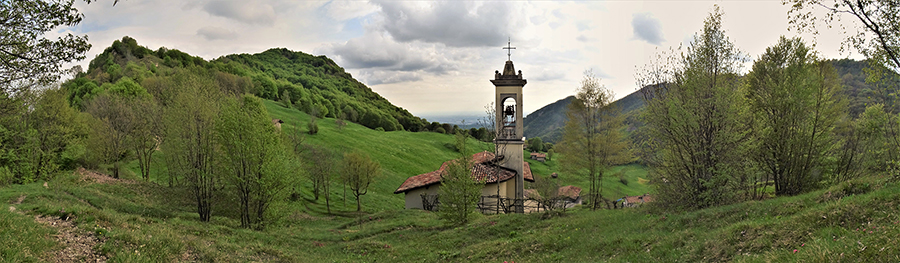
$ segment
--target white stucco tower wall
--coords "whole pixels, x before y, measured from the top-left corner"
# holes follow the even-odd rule
[[[524,144],[523,109],[523,88],[527,81],[523,79],[521,71],[516,72],[512,60],[507,60],[502,73],[496,70],[495,78],[491,81],[495,87],[495,121],[495,126],[498,135],[494,141],[497,150],[497,154],[501,157],[500,166],[516,171],[516,176],[513,184],[517,201],[515,209],[517,213],[524,213],[524,166],[523,148]]]

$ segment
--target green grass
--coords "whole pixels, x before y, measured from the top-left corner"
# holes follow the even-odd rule
[[[615,200],[627,195],[632,196],[641,195],[653,192],[649,184],[647,173],[647,167],[639,164],[627,164],[613,167],[604,172],[602,179],[601,193],[606,199]],[[555,172],[558,174],[558,178],[560,186],[572,185],[580,187],[584,194],[589,189],[590,183],[588,178],[582,175],[572,174],[564,172],[560,169],[558,162],[559,158],[565,158],[556,153],[551,160],[543,162],[530,159],[530,152],[526,152],[526,160],[530,165],[533,173],[546,177]],[[628,182],[627,185],[622,183],[619,177],[620,175]]]
[[[857,181],[794,197],[785,197],[689,212],[668,214],[651,212],[648,208],[591,211],[579,208],[570,210],[565,216],[545,219],[540,214],[479,216],[466,226],[449,228],[427,211],[394,209],[355,217],[338,217],[294,213],[264,231],[241,230],[233,217],[215,216],[211,223],[201,223],[192,211],[188,192],[151,183],[103,185],[85,183],[67,175],[50,182],[50,189],[44,189],[39,183],[11,186],[0,190],[1,200],[11,200],[26,194],[23,204],[11,205],[29,214],[72,215],[80,227],[109,239],[98,248],[117,262],[198,260],[225,262],[263,261],[311,262],[365,262],[376,261],[409,262],[461,261],[470,262],[551,262],[564,261],[579,262],[720,261],[765,262],[769,261],[862,262],[897,261],[900,254],[897,245],[900,240],[900,184],[871,179]],[[14,228],[0,230],[0,250],[6,261],[40,261],[48,258],[42,254],[58,247],[48,239],[52,231],[31,221],[30,216],[0,211],[0,221]]]
[[[200,222],[188,190],[181,187],[167,187],[162,153],[157,153],[150,182],[103,184],[88,183],[70,174],[59,175],[44,189],[41,182],[0,188],[0,200],[26,214],[10,213],[5,206],[0,215],[0,261],[51,261],[49,252],[61,248],[52,238],[54,230],[33,221],[34,215],[72,216],[79,228],[103,237],[106,241],[96,249],[109,256],[111,262],[160,262],[193,260],[212,262],[280,261],[287,262],[561,262],[654,262],[698,261],[783,262],[807,261],[820,262],[895,262],[900,260],[900,184],[877,178],[866,178],[794,197],[781,197],[689,212],[669,213],[655,212],[651,206],[629,209],[591,211],[581,208],[570,209],[564,216],[546,219],[542,214],[477,216],[472,223],[459,227],[447,227],[431,212],[403,209],[403,196],[392,194],[398,185],[409,176],[434,170],[444,161],[455,157],[456,153],[444,145],[452,143],[452,136],[433,133],[380,132],[349,123],[343,130],[337,130],[333,119],[319,120],[320,134],[305,137],[307,142],[336,149],[364,151],[382,164],[384,175],[363,198],[364,213],[356,213],[352,197],[343,204],[338,186],[333,196],[335,214],[326,214],[323,199],[314,202],[304,179],[297,186],[303,198],[297,201],[282,202],[272,208],[272,223],[263,231],[240,229],[236,214],[227,205],[233,197],[226,190],[214,202],[212,222]],[[636,164],[611,168],[606,174],[621,174],[630,183],[623,185],[616,176],[604,176],[604,196],[612,198],[649,192],[651,188],[641,181],[646,178],[646,169]],[[268,101],[271,115],[285,120],[284,131],[306,126],[309,117],[297,111],[278,107]],[[530,161],[534,173],[544,175],[559,171],[557,159],[542,163]],[[560,182],[586,188],[586,179],[560,172]],[[470,142],[473,149],[485,149],[490,145]],[[134,171],[138,170],[133,163],[125,166]],[[22,204],[11,204],[24,195]]]

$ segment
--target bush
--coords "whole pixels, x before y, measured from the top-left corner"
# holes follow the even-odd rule
[[[14,176],[12,172],[10,171],[8,167],[4,166],[0,168],[0,186],[4,186],[12,183],[13,178]]]
[[[382,127],[377,127],[375,130],[378,131],[383,132],[386,130]]]
[[[317,123],[316,118],[313,116],[307,126],[308,130],[308,134],[313,135],[317,134],[319,129]]]

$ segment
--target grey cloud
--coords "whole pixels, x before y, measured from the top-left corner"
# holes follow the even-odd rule
[[[522,16],[522,12],[515,12],[516,7],[508,2],[494,1],[479,3],[464,1],[427,2],[428,7],[418,6],[412,6],[422,2],[396,1],[377,1],[373,4],[380,6],[383,19],[381,26],[398,41],[403,42],[421,41],[431,43],[440,43],[452,47],[478,47],[495,46],[506,41],[510,35],[515,35],[527,19]]]
[[[576,24],[578,31],[583,31],[588,30],[593,28],[593,27],[590,23],[590,21],[578,21]]]
[[[249,24],[258,25],[266,25],[270,26],[274,24],[276,17],[274,9],[271,5],[248,1],[215,0],[208,3],[202,7],[205,11],[212,15],[223,17]]]
[[[641,14],[634,14],[632,21],[633,32],[635,38],[658,46],[662,44],[663,39],[661,26],[659,20],[653,17],[648,13]]]
[[[578,35],[580,36],[576,37],[576,40],[582,42],[588,42],[593,41],[593,38],[588,37],[584,35]]]
[[[547,81],[554,80],[563,79],[566,77],[565,72],[562,71],[558,69],[543,69],[539,72],[532,78],[536,81]]]
[[[422,71],[437,74],[443,74],[458,69],[456,63],[436,54],[443,53],[433,51],[434,46],[429,47],[419,43],[400,43],[379,33],[368,32],[362,37],[349,40],[344,44],[337,43],[324,47],[322,52],[333,54],[340,58],[341,64],[349,68],[359,69],[382,70],[410,72]]]
[[[394,83],[405,82],[418,81],[423,79],[418,73],[412,72],[383,71],[383,70],[365,70],[360,72],[358,78],[362,80],[365,84],[370,85],[389,84]]]
[[[198,29],[197,34],[208,40],[229,40],[237,38],[237,34],[233,31],[228,29],[223,28],[214,26],[208,26]]]

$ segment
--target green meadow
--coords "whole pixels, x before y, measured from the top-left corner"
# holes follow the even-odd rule
[[[80,229],[104,240],[93,249],[109,257],[110,262],[162,262],[185,261],[224,262],[581,262],[716,261],[761,262],[777,261],[854,262],[900,261],[900,210],[900,184],[881,178],[871,177],[800,195],[674,214],[659,212],[652,207],[592,211],[581,208],[570,209],[562,216],[548,218],[541,214],[479,215],[471,224],[449,228],[431,212],[403,209],[403,197],[392,193],[407,177],[437,169],[443,161],[456,157],[450,135],[427,132],[381,132],[350,123],[340,130],[333,119],[318,119],[320,131],[315,135],[305,135],[305,142],[339,151],[362,150],[381,164],[383,174],[362,199],[363,212],[357,214],[352,195],[345,202],[339,185],[334,185],[331,195],[334,214],[325,213],[324,197],[314,201],[307,180],[299,177],[292,189],[302,198],[284,201],[272,209],[272,222],[262,232],[240,228],[240,219],[229,208],[214,205],[211,223],[200,222],[188,188],[166,186],[163,152],[156,152],[151,181],[145,182],[126,172],[134,180],[100,184],[66,172],[49,181],[0,188],[0,199],[11,208],[0,212],[0,261],[15,262],[53,261],[51,253],[64,247],[53,239],[55,229],[34,221],[36,215],[70,218]],[[603,180],[603,196],[613,200],[625,195],[652,193],[644,166],[627,165],[610,168]],[[304,131],[310,116],[270,101],[266,104],[272,117],[283,119],[282,132]],[[529,160],[533,172],[542,176],[559,171],[558,156],[545,163]],[[559,185],[575,185],[587,189],[585,179],[560,172]],[[491,145],[470,140],[469,148],[484,151]],[[218,199],[223,203],[234,196],[223,192]]]

